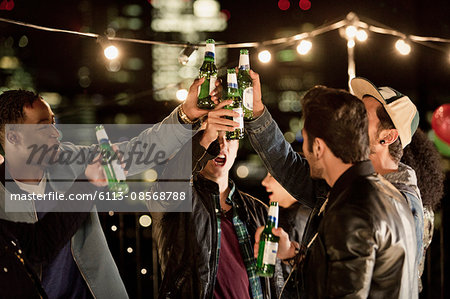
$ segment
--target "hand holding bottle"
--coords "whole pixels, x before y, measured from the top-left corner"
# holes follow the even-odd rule
[[[209,112],[206,122],[206,129],[204,130],[202,140],[201,138],[200,143],[206,150],[212,142],[217,139],[219,131],[227,131],[231,132],[235,130],[235,128],[239,127],[239,123],[235,122],[231,120],[224,117],[235,117],[239,116],[238,113],[228,109],[224,109],[225,106],[232,104],[233,100],[226,100],[218,104],[214,110]]]
[[[201,109],[197,107],[198,98],[198,94],[199,88],[205,80],[205,78],[200,78],[195,80],[194,80],[193,84],[189,87],[188,95],[185,101],[182,105],[183,105],[183,109],[186,114],[191,121],[195,121],[197,119],[202,117],[212,110]],[[221,96],[223,88],[221,84],[221,80],[217,80],[215,83],[215,89],[211,91],[210,96],[211,94],[211,99],[216,105],[219,104],[219,100]]]
[[[289,239],[289,235],[281,228],[273,228],[272,231],[273,235],[279,237],[277,257],[281,259],[287,259],[291,258],[295,256],[295,247]],[[256,230],[255,236],[254,255],[257,259],[259,248],[260,236],[264,229],[263,225]]]

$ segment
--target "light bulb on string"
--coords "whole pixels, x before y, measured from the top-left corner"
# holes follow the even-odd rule
[[[98,36],[97,38],[97,42],[99,43],[103,50],[105,57],[109,60],[114,60],[119,57],[119,50],[116,46],[112,45],[108,38],[103,36]]]
[[[262,63],[266,63],[270,62],[271,58],[271,54],[268,50],[264,50],[260,52],[259,51],[258,58]]]
[[[116,59],[119,55],[119,50],[113,45],[112,45],[105,48],[104,53],[104,54],[107,59],[112,60]]]
[[[355,46],[355,41],[352,39],[351,39],[347,41],[347,47],[350,48],[354,48]]]
[[[411,46],[403,39],[399,39],[395,44],[395,47],[401,55],[406,55],[410,54],[411,50]]]
[[[367,32],[363,29],[359,29],[356,34],[356,37],[358,41],[363,42],[367,40],[368,36]]]
[[[312,46],[312,42],[308,40],[301,40],[297,47],[297,52],[301,55],[306,55],[311,50]]]
[[[190,57],[197,48],[188,43],[186,47],[183,48],[179,55],[178,60],[181,63],[179,64],[186,65],[189,61],[189,59]]]
[[[357,31],[358,31],[356,27],[352,25],[346,27],[345,32],[346,35],[348,40],[355,38],[356,34],[357,36]]]

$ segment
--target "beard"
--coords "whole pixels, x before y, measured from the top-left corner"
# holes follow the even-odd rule
[[[319,166],[319,164],[317,160],[314,156],[313,154],[309,154],[304,156],[307,158],[309,166],[310,166],[310,174],[311,178],[316,179],[323,179],[323,174],[324,170],[323,168]]]

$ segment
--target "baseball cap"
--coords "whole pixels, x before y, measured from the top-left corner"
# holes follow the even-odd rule
[[[409,97],[401,93],[390,87],[382,87],[378,88],[367,79],[360,77],[356,77],[351,80],[350,84],[352,91],[350,92],[360,99],[367,95],[371,96],[378,100],[382,104],[393,123],[399,134],[399,137],[404,149],[411,141],[411,139],[417,128],[419,123],[419,114],[416,107]]]

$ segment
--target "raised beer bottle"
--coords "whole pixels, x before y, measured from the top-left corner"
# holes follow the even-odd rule
[[[215,42],[213,39],[209,39],[206,41],[206,45],[204,61],[200,69],[199,78],[205,78],[205,80],[200,87],[199,91],[197,107],[203,109],[214,109],[215,103],[211,99],[210,92],[215,89],[215,83],[217,79],[217,68],[215,64]]]
[[[274,201],[270,203],[268,218],[268,220],[260,237],[259,248],[258,252],[256,273],[260,276],[267,277],[272,277],[274,273],[278,246],[279,237],[275,236],[272,232],[272,228],[278,228],[278,214],[279,210],[278,203]]]
[[[243,105],[244,119],[248,121],[253,119],[253,87],[252,80],[249,73],[250,70],[249,53],[247,49],[241,49],[240,52],[239,64],[238,79],[239,90],[241,98],[243,101]]]
[[[226,99],[230,99],[234,101],[229,105],[224,108],[232,110],[240,115],[237,117],[226,117],[240,124],[238,128],[231,132],[226,131],[226,137],[228,140],[235,139],[244,139],[244,125],[243,114],[242,101],[240,97],[238,88],[236,72],[234,68],[227,69],[227,94]]]
[[[115,151],[113,149],[111,143],[105,130],[103,125],[98,125],[100,126],[96,126],[96,136],[99,143],[102,159],[102,164],[106,174],[108,182],[108,187],[110,191],[117,194],[118,193],[126,194],[130,190],[126,182],[125,174],[120,162]]]

